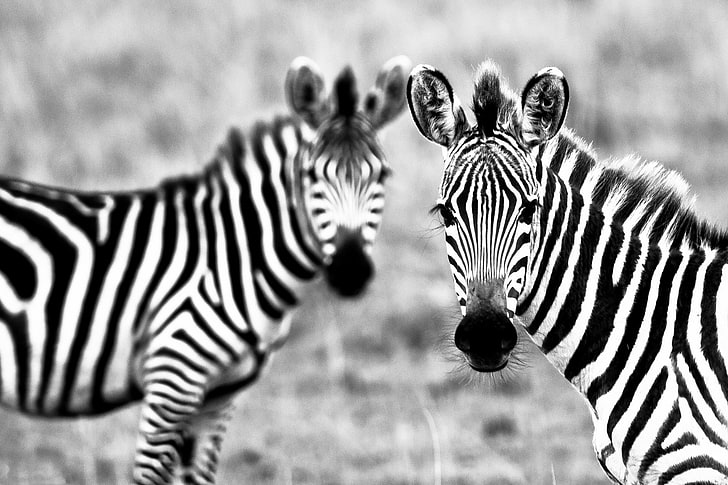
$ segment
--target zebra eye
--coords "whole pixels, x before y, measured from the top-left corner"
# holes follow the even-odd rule
[[[537,201],[529,201],[522,208],[518,218],[519,222],[530,225],[532,224],[534,212],[537,206]]]
[[[377,182],[381,184],[384,183],[387,178],[391,175],[392,169],[384,165],[380,171],[379,176]]]
[[[448,227],[452,226],[455,222],[454,216],[452,212],[449,208],[442,204],[438,204],[436,207],[437,212],[438,212],[444,226]]]

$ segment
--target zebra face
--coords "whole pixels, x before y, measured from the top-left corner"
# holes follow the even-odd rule
[[[384,204],[384,184],[391,171],[378,139],[378,130],[394,119],[404,110],[406,77],[410,67],[409,59],[401,55],[385,63],[378,75],[374,86],[365,97],[363,107],[359,107],[356,80],[352,70],[347,67],[336,78],[331,96],[326,96],[323,79],[313,61],[305,58],[297,58],[290,68],[286,83],[287,98],[292,111],[299,115],[311,131],[309,142],[301,152],[299,161],[302,196],[306,221],[323,256],[327,281],[341,296],[355,296],[363,291],[374,272],[371,256],[372,247],[380,225]]]
[[[445,156],[444,171],[434,211],[439,214],[445,227],[447,251],[456,292],[463,317],[455,332],[454,342],[472,368],[482,372],[493,372],[505,368],[518,339],[513,322],[518,301],[527,283],[530,264],[534,256],[534,244],[541,229],[539,208],[543,197],[540,180],[543,171],[536,161],[537,148],[556,135],[563,123],[568,103],[568,87],[562,74],[554,67],[540,71],[526,85],[519,104],[516,96],[503,86],[501,74],[494,64],[485,62],[476,77],[473,105],[476,123],[470,124],[446,77],[434,68],[422,65],[415,68],[410,76],[407,91],[409,106],[416,125],[425,137],[443,147]]]

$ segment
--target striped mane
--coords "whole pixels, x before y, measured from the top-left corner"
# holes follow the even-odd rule
[[[560,134],[542,148],[538,156],[547,160],[550,168],[606,214],[611,215],[613,221],[628,227],[634,232],[647,236],[652,243],[662,241],[672,247],[688,244],[692,248],[728,248],[728,234],[697,215],[694,210],[695,196],[691,194],[689,185],[680,174],[663,166],[658,162],[642,160],[634,156],[598,160],[591,146],[568,129],[563,129]]]

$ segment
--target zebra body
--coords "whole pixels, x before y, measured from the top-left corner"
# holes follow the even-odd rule
[[[343,296],[360,294],[372,274],[369,252],[381,220],[384,180],[389,171],[375,131],[396,117],[404,106],[404,86],[408,60],[400,56],[385,64],[363,110],[358,110],[355,78],[348,68],[337,78],[331,100],[326,95],[322,78],[313,62],[302,57],[293,62],[286,81],[287,98],[296,117],[281,117],[270,123],[258,122],[247,136],[232,128],[212,161],[199,174],[167,180],[153,189],[114,193],[79,193],[13,180],[0,180],[0,367],[0,403],[37,416],[72,416],[102,413],[134,401],[142,401],[134,476],[135,483],[214,483],[221,442],[234,395],[257,378],[272,354],[288,335],[290,312],[300,300],[303,287],[323,269],[332,288]]]
[[[470,126],[444,75],[429,66],[416,67],[409,81],[408,98],[415,123],[426,137],[446,148],[445,169],[436,208],[444,220],[448,254],[463,318],[455,333],[455,343],[471,367],[485,373],[505,368],[517,339],[512,322],[521,324],[555,367],[579,390],[589,404],[594,424],[594,449],[605,471],[615,482],[629,484],[728,483],[728,377],[725,359],[728,354],[728,236],[698,218],[692,210],[683,178],[655,163],[644,163],[632,158],[599,162],[587,145],[568,130],[560,130],[568,107],[568,86],[561,72],[552,68],[541,71],[527,83],[520,100],[504,85],[497,67],[486,62],[477,76],[474,106],[477,124]]]

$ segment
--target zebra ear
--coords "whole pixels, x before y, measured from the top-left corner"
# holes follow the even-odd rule
[[[523,91],[521,100],[523,113],[522,132],[522,137],[527,146],[532,147],[542,144],[557,134],[564,122],[567,112],[569,100],[569,91],[568,84],[563,74],[558,68],[549,67],[541,70],[529,80]]]
[[[407,99],[413,120],[422,135],[429,140],[444,147],[450,147],[467,126],[467,119],[458,99],[446,78],[441,72],[430,66],[421,64],[414,68],[409,77],[407,88]]]
[[[402,55],[393,58],[386,62],[379,71],[374,86],[367,94],[364,101],[364,111],[374,128],[377,129],[394,120],[405,109],[405,92],[407,77],[411,68],[411,62],[408,57]]]
[[[285,92],[287,101],[291,110],[316,129],[328,115],[330,110],[329,102],[326,97],[324,80],[315,62],[308,58],[302,56],[294,59],[288,70],[285,82]]]

